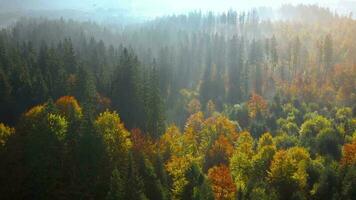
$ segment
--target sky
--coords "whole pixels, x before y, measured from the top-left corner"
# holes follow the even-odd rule
[[[149,12],[156,15],[179,13],[195,10],[205,11],[210,10],[217,12],[225,11],[231,8],[235,10],[246,10],[257,7],[265,6],[277,8],[283,4],[318,4],[324,6],[330,6],[335,7],[342,1],[356,2],[356,0],[0,0],[0,10],[17,9],[64,9],[87,10],[94,10],[100,8],[111,8],[116,9],[121,8],[129,10],[132,12]]]

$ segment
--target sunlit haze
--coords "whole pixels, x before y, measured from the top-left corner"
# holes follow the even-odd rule
[[[347,10],[349,6],[344,6],[351,4],[355,0],[272,0],[274,1],[266,0],[193,0],[195,1],[187,0],[108,0],[77,0],[73,1],[66,0],[58,1],[36,0],[0,0],[1,7],[0,10],[7,11],[13,9],[22,9],[20,10],[29,9],[39,10],[48,9],[70,9],[86,11],[100,9],[123,9],[128,10],[137,15],[155,16],[164,15],[175,13],[181,13],[194,10],[209,11],[219,12],[229,10],[227,9],[242,10],[246,10],[257,7],[266,7],[277,8],[284,4],[290,4],[294,5],[299,4],[316,4],[322,6],[329,7],[333,9],[340,9]]]

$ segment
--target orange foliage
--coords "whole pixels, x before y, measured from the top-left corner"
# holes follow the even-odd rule
[[[155,151],[155,147],[153,142],[152,139],[146,136],[144,136],[141,130],[137,128],[131,130],[131,140],[133,144],[132,148],[133,148],[134,151],[141,152],[145,153],[146,155],[150,155],[154,153]]]
[[[356,96],[354,88],[356,87],[356,64],[355,64],[351,67],[339,65],[335,67],[332,79],[334,84],[337,91],[337,93],[336,100],[342,103],[351,104],[356,101]]]
[[[209,169],[208,173],[208,177],[211,182],[212,189],[216,200],[227,200],[234,199],[236,188],[231,175],[230,171],[228,167],[224,165],[220,165]]]
[[[267,110],[267,103],[263,98],[263,97],[255,93],[254,92],[251,96],[249,101],[248,102],[249,115],[253,120],[257,115],[258,113],[265,114]]]
[[[80,118],[82,115],[82,110],[77,100],[72,96],[63,96],[57,100],[55,104],[60,111],[65,117],[69,118],[74,115],[75,118]]]
[[[190,116],[187,121],[185,127],[185,132],[189,132],[190,131],[195,132],[195,133],[200,131],[202,128],[203,123],[204,119],[204,116],[202,112],[198,112]]]
[[[226,117],[222,115],[218,115],[209,118],[205,120],[204,124],[206,129],[211,132],[215,133],[218,138],[219,135],[223,135],[227,138],[233,143],[237,140],[238,136],[236,124],[234,123]]]
[[[332,103],[334,102],[343,104],[350,105],[356,100],[356,95],[354,89],[356,86],[356,65],[336,64],[332,72],[325,75],[320,72],[319,69],[315,69],[315,72],[308,74],[300,74],[294,77],[291,83],[285,82],[279,84],[284,92],[288,95],[300,98],[304,101],[309,102],[323,102]]]
[[[206,159],[213,161],[218,161],[218,163],[212,163],[215,164],[228,164],[228,162],[233,153],[234,149],[232,144],[230,142],[225,136],[221,135],[220,135],[218,139],[217,139],[212,147],[209,151],[209,157]]]
[[[31,118],[35,118],[45,110],[45,106],[43,105],[40,105],[33,107],[28,111],[25,113],[25,117]]]
[[[352,165],[356,165],[356,141],[354,140],[353,142],[349,144],[345,144],[343,147],[343,156],[341,160],[341,165],[345,166]]]

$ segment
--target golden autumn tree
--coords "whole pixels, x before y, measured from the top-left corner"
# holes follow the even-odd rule
[[[258,143],[258,148],[257,146],[258,150],[259,150],[267,146],[274,145],[274,143],[272,135],[270,133],[266,133],[264,134],[259,138]]]
[[[68,119],[78,119],[82,117],[82,109],[79,105],[78,101],[72,96],[64,96],[60,98],[55,102],[56,107],[59,109],[60,113]]]
[[[188,183],[188,181],[186,177],[186,173],[190,167],[192,162],[192,158],[188,155],[184,156],[172,156],[171,158],[166,165],[166,169],[168,173],[172,179],[172,186],[171,190],[172,194],[172,199],[177,200],[181,199],[181,196],[184,188]]]
[[[98,134],[102,136],[108,154],[112,162],[116,163],[117,162],[125,161],[127,155],[129,151],[132,146],[132,143],[130,139],[130,133],[126,129],[119,116],[116,112],[105,111],[105,112],[100,114],[96,120],[94,124],[96,130]]]
[[[163,134],[158,142],[158,148],[160,152],[160,154],[164,156],[167,160],[171,155],[176,155],[180,154],[182,149],[181,140],[182,135],[179,130],[177,126],[173,125],[172,125],[170,126],[169,126],[164,134]]]
[[[211,186],[216,200],[231,200],[235,198],[236,188],[236,187],[233,181],[229,168],[225,165],[219,165],[209,169],[208,173],[208,177],[211,183]]]
[[[232,121],[225,116],[220,114],[217,115],[209,118],[204,121],[204,127],[202,131],[204,136],[209,136],[211,141],[218,139],[220,135],[224,135],[231,143],[235,143],[235,142],[239,136],[237,132],[237,124]]]
[[[253,165],[252,158],[254,154],[254,152],[253,145],[254,141],[249,132],[243,132],[241,134],[240,132],[238,139],[236,143],[236,147],[232,156],[230,160],[230,167],[233,178],[238,190],[244,191],[246,188],[251,175],[252,175],[253,169]]]
[[[263,99],[263,97],[255,93],[253,93],[250,98],[248,102],[248,106],[249,114],[250,118],[255,119],[258,115],[262,115],[266,113],[267,111],[268,106],[266,100]]]
[[[224,135],[220,135],[218,139],[216,140],[206,156],[206,162],[205,164],[207,169],[214,166],[220,164],[228,165],[229,163],[230,157],[232,156],[234,149],[233,145],[231,143]]]
[[[190,116],[187,121],[184,128],[184,132],[181,139],[182,145],[182,146],[186,155],[188,153],[201,160],[202,160],[204,150],[208,144],[207,141],[207,136],[203,134],[203,130],[205,126],[204,121],[204,116],[202,112],[198,112]]]
[[[38,117],[39,117],[44,113],[45,109],[45,105],[38,105],[36,106],[35,106],[29,109],[24,115],[24,116],[27,120],[32,119],[38,119]]]
[[[306,171],[306,166],[310,163],[311,159],[309,154],[307,150],[301,147],[294,147],[287,150],[281,150],[276,153],[273,158],[268,175],[268,179],[272,187],[276,189],[281,199],[288,199],[296,192],[303,191],[307,184],[308,175]]]
[[[5,145],[5,144],[7,140],[15,131],[15,129],[7,126],[2,123],[0,123],[0,148]]]
[[[253,176],[251,177],[252,181],[261,180],[263,181],[266,178],[268,169],[269,169],[271,163],[274,155],[276,153],[277,149],[274,143],[272,135],[269,133],[265,133],[260,137],[258,141],[257,150],[255,154],[252,158],[253,168]]]

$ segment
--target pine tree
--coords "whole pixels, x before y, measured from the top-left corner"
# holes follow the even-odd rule
[[[119,112],[125,124],[128,128],[143,127],[142,122],[143,124],[144,119],[141,113],[144,112],[143,103],[143,99],[141,95],[141,89],[142,85],[141,80],[141,76],[139,68],[139,63],[137,57],[131,52],[125,48],[122,52],[120,56],[120,64],[116,70],[113,81],[112,86],[112,90],[111,94],[113,107]]]
[[[199,199],[198,196],[201,196],[201,192],[200,189],[204,182],[204,176],[199,168],[196,164],[193,164],[186,173],[187,181],[188,179],[188,184],[186,185],[185,186],[182,193],[182,199],[186,200],[195,199]]]
[[[80,125],[79,132],[77,140],[78,142],[75,148],[75,157],[74,161],[76,162],[74,168],[75,168],[73,173],[77,176],[69,178],[74,178],[72,182],[71,188],[77,196],[74,198],[95,198],[104,197],[108,191],[103,189],[109,182],[108,180],[104,179],[108,164],[107,163],[105,157],[105,147],[103,143],[102,138],[96,133],[91,112],[84,107],[84,115]]]
[[[11,107],[8,106],[11,105],[11,97],[12,89],[9,81],[7,76],[5,74],[1,68],[0,69],[0,113],[2,113],[0,119],[0,121],[7,123],[8,123],[7,118],[6,116],[10,116],[12,111],[11,112]]]
[[[159,138],[163,132],[164,130],[164,122],[163,113],[162,108],[163,110],[162,100],[160,95],[158,77],[158,72],[155,66],[154,66],[150,72],[149,77],[149,86],[148,93],[146,101],[147,101],[146,106],[147,106],[146,111],[147,109],[147,132],[154,138]]]
[[[74,96],[81,102],[85,103],[92,104],[95,102],[96,94],[96,88],[94,80],[92,74],[89,72],[83,67],[79,67],[79,68],[76,74],[77,81],[74,89]]]
[[[144,184],[140,175],[138,171],[137,166],[132,154],[130,154],[129,159],[127,174],[126,181],[126,194],[125,199],[136,200],[143,200],[147,199],[146,195],[144,193]]]
[[[293,43],[292,56],[292,70],[293,76],[296,76],[299,70],[300,66],[300,59],[301,43],[299,37],[296,37]]]
[[[272,71],[274,72],[277,67],[278,63],[278,58],[279,60],[277,50],[277,41],[275,35],[273,35],[273,37],[271,39],[271,45],[270,49],[271,53],[270,51],[271,57]]]
[[[65,39],[63,43],[63,57],[64,67],[66,71],[67,72],[71,74],[75,73],[77,70],[77,61],[74,49],[72,43],[71,39]]]
[[[262,93],[262,84],[263,82],[261,62],[262,56],[262,51],[260,42],[254,39],[251,44],[249,58],[249,65],[254,68],[255,77],[254,78],[255,82],[254,83],[254,90],[256,93],[261,95]]]
[[[148,199],[155,200],[162,200],[167,199],[167,193],[160,180],[157,176],[155,172],[154,167],[151,163],[144,155],[142,152],[135,152],[135,157],[137,161],[138,171],[142,178],[144,192]]]
[[[106,200],[123,200],[125,197],[125,193],[124,188],[125,190],[125,184],[123,180],[119,171],[115,168],[112,173],[110,184],[109,192],[107,193]]]
[[[331,35],[327,35],[325,38],[324,43],[324,47],[323,51],[324,53],[323,57],[324,63],[324,72],[325,74],[329,73],[333,66],[333,42],[332,37]]]
[[[228,92],[229,97],[228,98],[230,103],[235,104],[241,101],[242,99],[242,83],[241,85],[242,80],[243,58],[243,49],[244,47],[242,41],[241,41],[236,37],[238,36],[234,36],[230,42],[229,59],[230,57],[229,64],[229,94]]]

